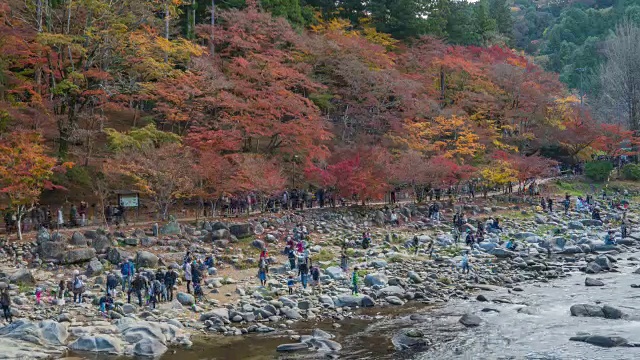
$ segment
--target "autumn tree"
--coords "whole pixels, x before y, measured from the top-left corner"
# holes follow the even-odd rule
[[[16,215],[18,238],[22,241],[22,231],[21,226],[24,215],[31,211],[37,203],[43,190],[55,188],[51,181],[57,160],[47,155],[40,136],[36,133],[14,132],[0,140],[0,194],[2,194],[2,205],[8,211]],[[64,169],[73,165],[66,163],[60,168]]]

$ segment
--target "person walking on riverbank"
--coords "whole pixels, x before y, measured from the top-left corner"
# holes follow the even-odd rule
[[[8,287],[5,287],[2,291],[1,295],[0,296],[0,305],[2,308],[5,321],[12,323],[11,304],[11,298],[10,296]]]
[[[352,275],[352,295],[358,295],[358,288],[359,276],[357,270],[358,272],[358,267],[354,267],[354,269]]]
[[[465,252],[463,255],[461,265],[463,274],[468,274],[470,271],[469,259],[468,252]]]

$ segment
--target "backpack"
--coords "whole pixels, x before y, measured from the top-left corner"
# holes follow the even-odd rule
[[[83,284],[83,282],[79,279],[81,278],[76,277],[74,281],[74,287],[75,289],[79,289],[82,288]]]

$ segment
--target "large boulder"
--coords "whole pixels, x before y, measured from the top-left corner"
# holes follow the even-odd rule
[[[25,319],[20,319],[0,329],[0,336],[28,342],[38,345],[49,346],[63,346],[66,342],[69,335],[67,330],[68,324],[64,323],[59,323],[52,320],[44,320],[36,323]]]
[[[35,279],[29,269],[24,268],[20,268],[9,276],[9,282],[12,283],[22,285],[35,285]]]
[[[584,224],[582,222],[578,221],[572,221],[568,223],[568,228],[574,230],[584,230],[585,228]]]
[[[101,274],[103,271],[103,266],[101,262],[96,258],[92,258],[88,265],[86,272],[87,276],[95,276]]]
[[[214,230],[208,234],[205,240],[211,242],[218,240],[228,240],[231,238],[231,234],[228,229],[217,229],[219,230]]]
[[[123,250],[118,248],[113,247],[108,250],[107,255],[107,260],[111,263],[115,265],[117,265],[127,260],[127,259],[132,257],[132,254]]]
[[[62,242],[46,241],[42,241],[44,242],[39,242],[38,247],[38,252],[41,258],[48,259],[58,259],[65,253],[66,249],[66,244]]]
[[[585,272],[588,274],[596,274],[602,272],[602,268],[596,263],[594,262],[590,262],[586,267]]]
[[[487,253],[497,257],[498,258],[513,258],[517,257],[517,253],[501,248],[495,248]]]
[[[37,242],[40,243],[44,242],[51,241],[51,235],[49,231],[45,228],[40,228],[40,229],[37,234],[36,239]]]
[[[96,335],[94,336],[82,336],[68,346],[71,350],[79,351],[101,353],[116,355],[122,354],[122,342],[116,338],[109,335]]]
[[[186,293],[183,292],[179,292],[176,297],[178,301],[181,304],[186,306],[190,306],[194,304],[195,304],[195,299],[193,295]]]
[[[475,315],[466,313],[459,320],[460,323],[467,327],[476,327],[480,325],[482,321],[482,319]]]
[[[623,315],[622,311],[614,307],[607,305],[606,305],[602,307],[602,312],[604,313],[604,317],[608,319],[620,319],[624,316]]]
[[[113,245],[112,241],[106,236],[104,235],[99,235],[97,234],[91,241],[91,246],[95,249],[97,253],[102,254],[107,252]]]
[[[594,305],[586,304],[575,304],[570,307],[570,311],[572,316],[583,317],[605,317],[605,315],[602,308],[598,306]]]
[[[580,222],[585,226],[603,226],[603,222],[601,220],[589,219],[584,219]]]
[[[381,289],[377,292],[377,296],[380,297],[392,296],[401,297],[405,294],[405,290],[402,287],[398,286],[388,286],[386,287]]]
[[[611,270],[613,267],[611,262],[607,256],[605,255],[600,255],[596,257],[594,261],[601,269],[606,270]]]
[[[136,256],[136,260],[135,260],[137,267],[152,268],[153,268],[157,267],[159,260],[159,258],[154,254],[150,252],[146,251],[138,251]]]
[[[229,320],[229,310],[226,308],[215,308],[205,313],[201,314],[200,319],[203,322],[210,319],[215,318],[226,320]]]
[[[328,267],[325,271],[325,273],[333,279],[336,280],[341,280],[346,279],[346,276],[343,270],[339,267],[335,266],[330,266],[332,267]]]
[[[134,344],[133,350],[133,355],[148,358],[155,358],[160,356],[164,354],[168,350],[167,346],[162,343],[158,339],[150,337],[146,337]]]
[[[362,304],[362,296],[358,296],[345,294],[344,295],[340,295],[338,296],[334,299],[334,303],[336,307],[360,307]]]
[[[75,246],[87,246],[88,242],[88,241],[85,236],[81,233],[76,231],[72,235],[70,243]]]
[[[61,255],[60,260],[61,264],[74,264],[87,262],[96,256],[96,251],[92,248],[79,248],[77,249],[72,249],[67,251]]]
[[[181,230],[180,226],[178,222],[174,220],[167,223],[160,227],[159,232],[162,235],[179,235],[181,234]]]
[[[381,273],[374,273],[370,274],[367,274],[364,279],[364,282],[366,286],[378,286],[382,287],[387,285],[388,283],[388,279],[386,275]]]
[[[236,237],[240,239],[250,237],[254,235],[254,230],[252,225],[248,223],[243,223],[241,224],[234,224],[229,227],[229,232]]]

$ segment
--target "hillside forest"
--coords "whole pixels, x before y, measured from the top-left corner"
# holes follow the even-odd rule
[[[482,0],[475,2],[440,0],[213,0],[0,0],[0,186],[3,207],[24,215],[43,195],[75,201],[91,198],[103,204],[118,189],[137,189],[165,216],[177,199],[213,200],[225,195],[252,193],[267,197],[289,188],[323,188],[360,201],[382,198],[390,189],[403,185],[419,193],[431,188],[445,188],[472,182],[491,188],[547,176],[558,163],[575,164],[596,155],[617,156],[634,148],[634,131],[639,130],[640,43],[640,4],[633,1],[578,1]]]

